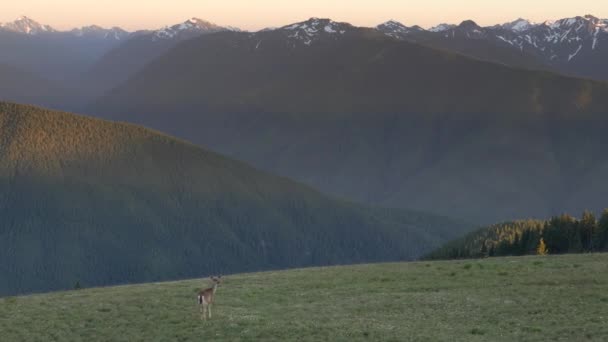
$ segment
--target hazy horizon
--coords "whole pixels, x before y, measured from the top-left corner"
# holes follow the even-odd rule
[[[458,1],[457,5],[451,0],[414,0],[405,2],[396,0],[336,0],[331,3],[320,0],[311,0],[300,3],[285,2],[277,0],[259,0],[254,3],[247,0],[228,0],[217,2],[191,0],[159,1],[130,0],[128,4],[117,0],[108,0],[102,3],[92,0],[56,0],[52,2],[45,0],[19,0],[0,5],[0,23],[12,21],[24,15],[60,30],[64,30],[93,24],[105,27],[118,26],[128,30],[154,29],[182,22],[194,16],[220,25],[233,26],[248,30],[258,30],[267,27],[274,27],[305,20],[311,17],[322,17],[348,22],[360,26],[373,26],[392,19],[399,21],[409,26],[418,25],[427,28],[443,23],[457,24],[465,20],[471,19],[483,26],[505,23],[521,17],[537,22],[591,14],[601,18],[608,18],[608,3],[583,4],[574,2],[538,0],[533,3],[523,0],[513,0],[506,2],[475,0]]]

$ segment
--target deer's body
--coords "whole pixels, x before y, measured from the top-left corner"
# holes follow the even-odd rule
[[[214,301],[215,294],[219,285],[221,281],[221,277],[210,277],[213,282],[212,287],[199,291],[198,296],[198,303],[200,307],[202,318],[204,320],[211,317],[211,307]]]

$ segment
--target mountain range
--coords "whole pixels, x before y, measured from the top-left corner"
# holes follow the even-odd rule
[[[65,31],[60,31],[24,16],[12,22],[0,24],[0,64],[33,75],[47,83],[58,84],[54,89],[61,89],[65,91],[50,102],[47,92],[37,93],[38,87],[34,86],[25,94],[11,97],[15,91],[0,93],[0,98],[20,102],[20,98],[26,97],[32,100],[26,103],[76,111],[86,103],[123,81],[148,62],[169,49],[180,41],[202,34],[224,30],[238,30],[230,27],[223,28],[219,26],[199,19],[193,18],[179,24],[155,30],[145,30],[134,32],[129,32],[117,27],[106,29],[96,25],[92,25]],[[11,87],[11,77],[0,74],[0,86]]]
[[[529,216],[543,216],[585,208],[597,208],[604,186],[599,179],[605,160],[600,152],[606,116],[605,83],[588,80],[602,75],[606,20],[587,16],[535,24],[522,19],[502,25],[484,28],[469,20],[457,25],[443,24],[429,30],[392,21],[371,29],[319,18],[258,32],[245,32],[195,19],[163,29],[133,33],[96,59],[75,81],[54,88],[65,89],[69,96],[52,96],[71,105],[47,104],[54,108],[80,108],[73,99],[96,99],[83,111],[114,120],[134,122],[158,129],[254,164],[264,170],[297,179],[329,193],[368,203],[430,211],[483,223]],[[6,31],[24,42],[50,33],[29,34]],[[3,62],[7,70],[18,70],[45,80],[30,69]],[[551,64],[544,54],[551,47],[560,56]],[[48,105],[31,94],[26,102]],[[585,76],[579,79],[558,74]],[[599,185],[583,186],[592,181]],[[0,97],[12,100],[15,95]],[[526,194],[521,202],[518,194]]]
[[[168,51],[180,42],[205,34],[209,34],[224,31],[239,31],[239,29],[221,26],[196,18],[191,18],[185,22],[153,31],[142,31],[134,33],[131,38],[102,56],[87,72],[84,76],[85,80],[95,80],[88,83],[94,88],[93,93],[102,93],[125,81],[151,61]]]
[[[605,61],[608,56],[608,19],[600,19],[591,15],[587,15],[536,24],[521,18],[510,23],[488,27],[481,27],[474,22],[469,20],[457,25],[445,25],[427,31],[417,26],[408,27],[393,21],[377,26],[379,30],[392,37],[457,51],[477,58],[499,62],[510,65],[538,68],[539,64],[551,70],[575,76],[603,80],[608,80],[608,67]],[[520,58],[526,58],[527,62],[522,62]]]
[[[262,172],[250,166],[165,135],[136,126],[110,122],[22,105],[0,103],[0,273],[0,296],[21,293],[71,288],[76,282],[88,286],[194,277],[212,273],[225,273],[302,266],[413,259],[468,229],[467,225],[441,217],[410,211],[367,207],[324,195],[311,188],[287,179]]]
[[[149,63],[183,41],[203,35],[225,31],[241,31],[234,27],[217,25],[195,17],[180,23],[155,30],[145,30],[129,32],[117,27],[107,29],[93,25],[62,32],[24,16],[12,22],[0,24],[0,48],[4,52],[0,57],[0,63],[27,72],[47,81],[62,82],[61,88],[68,89],[60,106],[41,100],[34,103],[63,109],[78,110],[83,108],[83,102],[90,101],[124,82]],[[588,15],[537,24],[521,19],[506,24],[487,27],[481,27],[469,20],[458,25],[442,24],[427,30],[419,26],[407,26],[395,21],[389,21],[375,28],[391,37],[464,54],[474,58],[512,66],[538,70],[548,70],[575,76],[603,80],[608,79],[608,72],[605,67],[607,36],[606,20]],[[37,94],[30,94],[31,99]]]
[[[100,56],[115,47],[128,37],[129,33],[118,28],[104,29],[97,26],[91,26],[64,32],[56,30],[49,26],[41,24],[27,17],[21,17],[13,22],[0,25],[0,64],[9,65],[31,73],[35,73],[39,77],[49,80],[58,81],[72,81],[91,66]]]
[[[563,76],[545,71],[526,70],[478,60],[459,54],[389,37],[375,29],[360,28],[326,19],[313,19],[274,30],[255,33],[224,32],[185,41],[147,66],[128,81],[91,106],[89,112],[111,119],[134,122],[162,130],[253,164],[265,170],[302,181],[324,191],[359,201],[392,207],[413,208],[466,219],[475,222],[489,222],[519,217],[544,216],[564,211],[598,207],[608,184],[600,180],[607,161],[601,151],[606,141],[605,131],[608,121],[608,84]]]

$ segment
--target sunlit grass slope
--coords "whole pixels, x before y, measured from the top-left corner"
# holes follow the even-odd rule
[[[400,263],[308,269],[227,276],[223,285],[218,291],[212,319],[206,322],[200,321],[194,291],[207,282],[198,280],[91,289],[0,299],[0,329],[3,341],[198,341],[281,340],[350,341],[354,340],[393,341],[606,341],[608,337],[608,254],[578,255],[487,259],[470,261]]]

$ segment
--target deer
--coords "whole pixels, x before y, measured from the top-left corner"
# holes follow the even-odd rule
[[[206,320],[207,318],[211,319],[211,307],[214,301],[215,295],[217,289],[221,282],[221,276],[217,277],[213,276],[209,278],[212,282],[212,286],[203,290],[199,291],[197,299],[198,299],[198,303],[200,307],[201,317],[202,320]]]

